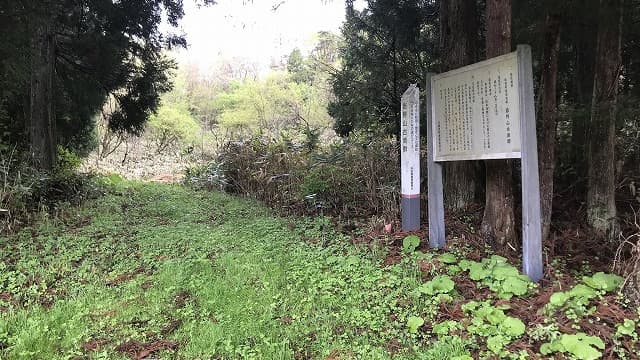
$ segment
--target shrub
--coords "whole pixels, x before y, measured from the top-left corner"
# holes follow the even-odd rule
[[[178,145],[193,142],[198,130],[199,126],[197,122],[186,108],[184,109],[179,106],[172,106],[166,105],[161,107],[157,114],[152,116],[149,121],[148,126],[149,131],[156,148],[156,153],[162,153],[165,151],[175,149]]]
[[[67,202],[77,203],[100,194],[102,190],[92,174],[78,174],[77,170],[80,164],[80,159],[73,153],[59,146],[58,153],[59,160],[55,170],[51,172],[44,172],[28,165],[32,163],[25,153],[19,153],[13,150],[5,151],[0,151],[0,233],[4,233],[13,229],[16,223],[25,223],[30,217],[31,213],[42,210],[51,211],[55,210],[60,203]]]
[[[217,190],[224,190],[228,184],[225,175],[224,164],[214,161],[212,161],[207,164],[188,167],[185,171],[185,177],[183,181],[186,184],[200,189]]]
[[[229,142],[224,146],[216,162],[201,168],[188,168],[186,176],[188,182],[196,186],[203,183],[203,174],[210,174],[214,183],[222,180],[226,191],[252,197],[286,213],[301,214],[321,214],[350,217],[378,215],[390,220],[399,218],[399,162],[398,149],[394,139],[380,135],[359,133],[345,140],[340,139],[327,146],[312,149],[304,144],[295,142],[291,136],[276,138],[257,136],[242,142]]]

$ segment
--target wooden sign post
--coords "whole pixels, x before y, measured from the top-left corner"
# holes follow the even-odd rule
[[[401,140],[400,145],[401,149],[401,191],[402,201],[401,205],[402,221],[402,231],[414,231],[419,229],[420,225],[420,137],[419,90],[414,83],[404,93],[401,100]]]
[[[431,247],[442,248],[445,244],[443,190],[441,162],[447,161],[521,158],[522,174],[522,204],[523,272],[536,282],[543,277],[541,234],[539,181],[531,53],[529,45],[519,45],[515,52],[440,74],[430,74],[427,79],[427,97],[428,147],[429,237]]]

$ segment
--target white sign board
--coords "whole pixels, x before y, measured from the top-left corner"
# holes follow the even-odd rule
[[[519,45],[515,52],[438,75],[427,74],[426,90],[427,94],[427,137],[429,157],[427,162],[429,230],[430,247],[441,248],[445,246],[444,199],[442,161],[521,158],[522,205],[523,272],[536,282],[543,277],[539,182],[531,48],[527,45]]]
[[[419,90],[415,84],[411,84],[402,97],[401,104],[400,150],[401,152],[401,193],[403,197],[419,196],[420,192],[420,134],[419,130],[420,124],[420,117]]]
[[[517,55],[515,52],[434,76],[432,81],[433,91],[433,129],[435,149],[434,153],[435,161],[475,160],[517,158],[521,158],[520,109],[518,87],[518,72]]]

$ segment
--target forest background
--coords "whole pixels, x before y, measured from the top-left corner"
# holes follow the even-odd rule
[[[187,45],[185,36],[162,31],[162,20],[176,27],[185,13],[181,1],[133,1],[1,0],[0,5],[0,30],[5,39],[0,46],[0,156],[2,232],[17,228],[34,209],[54,210],[57,200],[86,194],[86,177],[77,173],[79,167],[121,172],[137,178],[180,179],[195,186],[220,189],[257,198],[286,213],[333,215],[347,232],[364,223],[372,229],[397,222],[399,193],[397,141],[401,95],[410,83],[424,84],[427,72],[441,72],[511,51],[517,43],[533,46],[545,252],[552,258],[560,253],[603,262],[624,274],[631,274],[629,287],[638,299],[639,233],[636,211],[640,206],[640,115],[638,111],[640,70],[640,4],[636,0],[515,1],[499,0],[471,1],[369,0],[365,9],[356,9],[352,1],[345,1],[346,16],[341,34],[318,32],[312,52],[296,50],[272,65],[272,72],[264,77],[249,63],[227,63],[209,73],[177,65],[168,51]],[[517,215],[519,203],[517,162],[457,162],[445,166],[445,203],[450,219],[470,226],[478,242],[507,253],[518,253]],[[202,7],[214,3],[200,0]]]

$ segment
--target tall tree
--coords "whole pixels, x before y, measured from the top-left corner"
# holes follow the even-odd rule
[[[52,169],[56,163],[55,115],[54,104],[54,94],[55,41],[53,19],[48,15],[51,4],[46,0],[42,5],[44,16],[36,13],[32,24],[31,47],[30,107],[29,109],[28,128],[30,151],[36,166],[45,169]]]
[[[443,71],[452,70],[478,61],[479,45],[479,35],[478,10],[476,1],[462,0],[440,1],[440,23],[441,29],[440,33]],[[466,161],[457,161],[444,163],[444,183],[445,205],[448,210],[460,210],[472,203],[476,197],[478,170],[478,162]]]
[[[622,12],[623,0],[601,0],[600,4],[595,66],[588,152],[587,222],[595,230],[608,234],[608,238],[616,238],[618,227],[616,216],[615,191],[615,143],[616,107],[621,67],[621,58]]]
[[[539,158],[542,228],[542,240],[547,239],[550,229],[554,189],[554,176],[556,160],[556,141],[558,110],[557,99],[558,67],[558,62],[560,46],[560,31],[561,18],[559,13],[550,8],[547,13],[546,17],[542,59],[540,87],[539,93],[541,98],[541,115],[539,116],[540,142],[538,149]]]
[[[110,115],[109,124],[113,130],[139,133],[150,115],[158,108],[160,95],[172,88],[167,74],[175,67],[163,54],[164,49],[186,45],[185,37],[161,33],[160,28],[163,12],[171,25],[176,26],[184,14],[182,0],[143,1],[131,0],[112,1],[96,0],[0,0],[0,29],[7,40],[0,47],[0,64],[8,73],[19,72],[20,76],[2,74],[0,83],[6,86],[0,95],[0,128],[5,130],[0,135],[0,140],[18,144],[22,138],[30,139],[23,146],[33,154],[38,166],[48,170],[54,166],[56,143],[61,142],[65,145],[86,144],[91,137],[94,117],[110,95],[118,102],[117,109]],[[199,0],[211,4],[213,0]]]
[[[424,83],[426,69],[433,68],[433,60],[438,49],[434,41],[437,33],[437,9],[434,2],[419,0],[398,1],[394,0],[367,0],[368,6],[362,12],[353,8],[353,1],[347,1],[347,13],[342,32],[344,41],[341,51],[342,67],[333,77],[333,87],[335,98],[329,106],[329,110],[335,121],[335,131],[342,136],[347,135],[355,129],[381,128],[389,133],[399,134],[400,97],[410,83]]]
[[[573,110],[571,116],[571,165],[578,179],[576,192],[580,194],[586,194],[586,181],[581,180],[587,178],[587,146],[593,89],[593,79],[595,60],[596,40],[598,24],[597,11],[599,0],[578,0],[570,2],[571,6],[568,11],[572,16],[565,18],[563,22],[563,38],[567,40],[560,45],[566,48],[568,65],[564,70],[560,69],[566,79],[566,100]],[[581,201],[587,200],[583,195]]]
[[[497,247],[502,248],[508,243],[512,243],[515,239],[514,202],[512,172],[513,161],[501,160],[490,160],[485,162],[486,168],[486,198],[484,215],[481,227],[482,233]],[[511,27],[512,23],[511,12],[511,0],[486,0],[486,7],[487,22],[486,27],[486,56],[490,58],[511,52]]]

